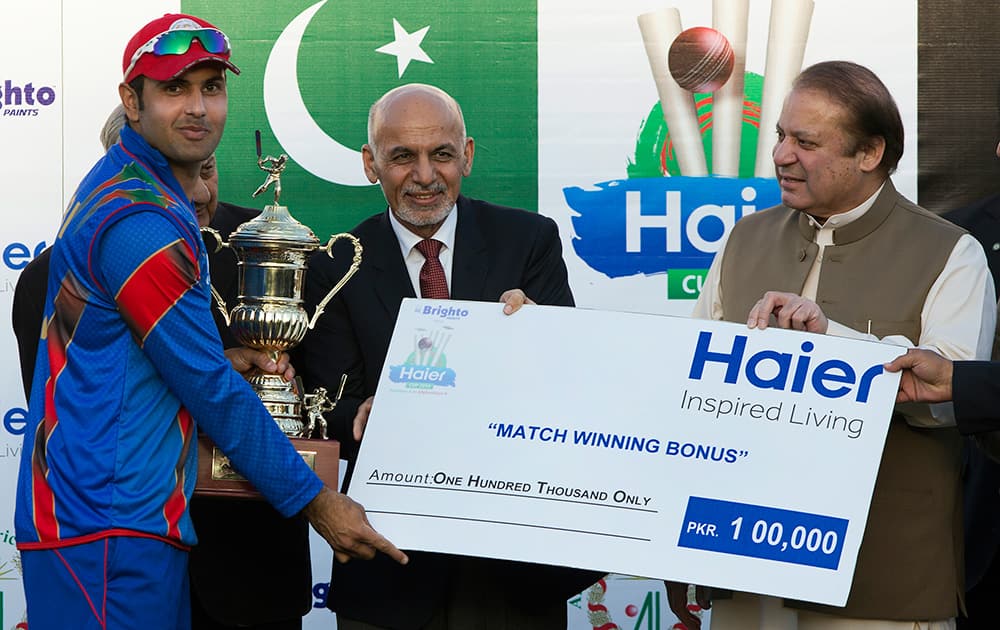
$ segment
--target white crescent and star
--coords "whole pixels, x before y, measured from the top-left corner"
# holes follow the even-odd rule
[[[265,112],[272,131],[285,152],[306,171],[324,180],[347,186],[372,186],[363,172],[361,151],[348,148],[327,134],[314,120],[302,99],[298,79],[298,52],[305,31],[315,14],[326,4],[327,0],[321,0],[303,11],[291,21],[278,37],[271,51],[265,69],[263,83],[263,96]],[[426,26],[413,33],[408,32],[393,18],[395,40],[375,50],[377,52],[396,56],[398,73],[400,79],[411,61],[434,63],[420,46],[430,27]]]

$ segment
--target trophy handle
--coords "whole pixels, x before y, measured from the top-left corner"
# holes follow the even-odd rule
[[[209,284],[211,293],[216,303],[216,307],[222,316],[227,326],[231,326],[231,318],[226,304],[224,300],[213,285]]]
[[[317,321],[324,311],[328,303],[335,295],[357,271],[361,263],[361,259],[363,248],[358,238],[349,233],[340,233],[331,236],[330,240],[320,249],[326,252],[331,259],[333,258],[332,247],[337,240],[348,239],[353,243],[354,249],[354,254],[350,269],[344,275],[317,306],[313,315],[308,325],[309,329],[313,329]]]
[[[210,237],[216,242],[216,247],[209,252],[213,254],[217,253],[223,249],[229,247],[228,243],[224,240],[218,230],[208,226],[200,227],[201,235]]]
[[[225,241],[217,230],[210,227],[206,226],[200,228],[203,236],[207,235],[213,239],[216,244],[215,248],[211,250],[212,254],[217,253],[224,248],[228,248],[229,244]],[[225,302],[214,286],[210,284],[211,293],[216,303],[216,308],[221,314],[227,326],[229,326],[231,322],[229,311]]]

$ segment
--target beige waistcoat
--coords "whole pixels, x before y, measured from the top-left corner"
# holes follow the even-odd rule
[[[801,602],[786,602],[791,606],[855,618],[909,620],[931,620],[955,617],[962,594],[962,535],[959,466],[960,437],[956,429],[919,429],[908,426],[898,409],[891,421],[848,602],[844,609]],[[834,245],[825,248],[817,292],[817,302],[829,318],[860,331],[868,331],[880,337],[902,335],[918,344],[923,304],[963,230],[905,200],[888,181],[871,209],[864,216],[834,232]],[[818,251],[813,228],[805,216],[781,205],[743,218],[736,224],[725,249],[720,278],[724,320],[744,323],[753,304],[769,289],[799,294]]]

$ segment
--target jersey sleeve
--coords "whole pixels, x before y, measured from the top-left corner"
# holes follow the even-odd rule
[[[210,309],[210,296],[204,258],[185,235],[185,230],[172,219],[152,210],[129,213],[103,229],[94,239],[90,264],[95,279],[114,301],[135,340],[174,396],[245,477],[286,517],[299,512],[320,490],[323,484],[307,466],[267,412],[248,383],[228,364]]]

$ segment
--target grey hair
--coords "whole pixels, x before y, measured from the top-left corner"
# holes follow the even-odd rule
[[[112,111],[103,126],[100,132],[100,140],[106,152],[108,150],[119,141],[121,131],[126,122],[126,113],[123,105],[119,103]]]
[[[458,117],[461,135],[461,144],[465,145],[466,135],[466,128],[463,113],[459,104],[451,95],[436,86],[418,83],[410,83],[392,89],[381,96],[371,107],[369,111],[367,131],[368,135],[368,144],[372,151],[376,151],[375,134],[382,113],[388,103],[400,94],[412,92],[422,92],[443,100],[454,112]]]

